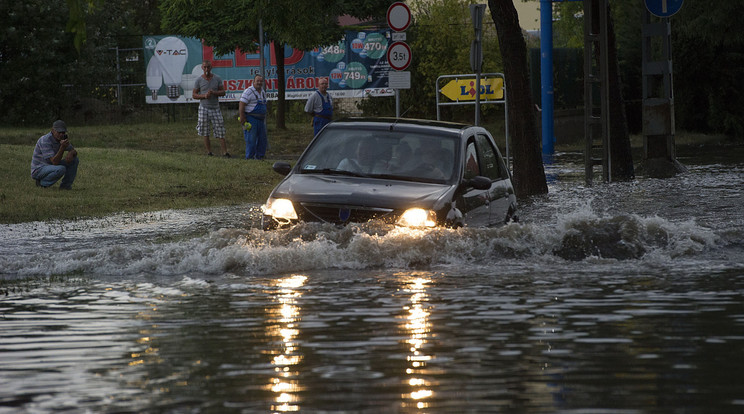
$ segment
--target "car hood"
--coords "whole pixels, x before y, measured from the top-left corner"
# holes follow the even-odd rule
[[[437,184],[381,179],[308,174],[292,174],[274,190],[272,197],[279,198],[288,198],[296,202],[361,206],[402,209],[411,207],[432,208],[437,208],[441,199],[447,194],[455,189],[453,185]]]

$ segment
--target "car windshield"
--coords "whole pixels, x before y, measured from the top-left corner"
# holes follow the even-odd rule
[[[452,136],[380,130],[325,129],[299,161],[301,173],[332,174],[415,181],[438,183],[444,183],[454,179],[456,168],[456,157],[458,153],[457,139]]]

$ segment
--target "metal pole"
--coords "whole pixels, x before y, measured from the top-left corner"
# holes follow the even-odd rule
[[[117,95],[118,105],[120,106],[122,105],[121,88],[121,72],[120,68],[119,51],[118,44],[115,49],[116,51],[116,57],[117,79]]]
[[[259,19],[259,44],[260,66],[260,74],[265,81],[266,79],[265,75],[264,58],[264,36],[262,24],[262,19]]]
[[[474,27],[474,39],[471,45],[471,54],[470,58],[471,62],[471,67],[474,71],[476,75],[475,88],[476,92],[475,99],[475,125],[480,126],[480,84],[482,65],[482,46],[481,42],[482,32],[482,24],[483,14],[487,4],[471,4],[470,7],[471,17]]]
[[[507,168],[511,173],[510,156],[510,143],[509,120],[508,122],[509,117],[506,89],[506,82],[504,76],[503,87],[502,85],[503,92],[503,96],[505,119],[505,134],[506,152],[507,164]]]
[[[544,161],[550,161],[554,153],[554,120],[553,116],[554,106],[554,92],[552,68],[553,63],[552,24],[552,0],[540,0],[540,11],[541,29],[540,33],[541,67],[541,100],[542,111],[541,115],[542,125],[542,152]]]
[[[439,122],[440,118],[440,96],[439,98],[441,91],[439,85],[439,81],[441,77],[442,76],[438,77],[435,86],[436,84],[436,106],[437,118],[436,118]]]
[[[476,84],[475,89],[476,87],[475,114],[475,126],[480,126],[480,89],[481,73],[479,69],[476,73]]]
[[[394,89],[395,93],[395,104],[396,118],[400,118],[400,104],[399,93],[399,89]]]
[[[606,169],[604,175],[607,182],[612,182],[612,167],[610,117],[609,82],[609,64],[608,53],[609,49],[608,38],[608,32],[609,28],[608,19],[608,0],[600,0],[599,8],[600,30],[602,34],[600,42],[601,47],[600,60],[599,64],[601,68],[600,70],[603,78],[601,85],[602,89],[601,93],[602,97],[602,116],[603,140],[606,162],[604,166]]]

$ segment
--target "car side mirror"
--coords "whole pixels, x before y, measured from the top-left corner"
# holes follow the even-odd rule
[[[285,176],[291,171],[291,166],[289,163],[285,162],[275,162],[272,167],[273,170],[278,173]]]
[[[490,189],[491,185],[491,181],[489,178],[482,176],[477,176],[470,179],[464,181],[464,185],[472,187],[478,190],[486,190]]]

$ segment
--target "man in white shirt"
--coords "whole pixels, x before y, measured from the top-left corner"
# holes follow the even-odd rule
[[[330,95],[327,91],[329,83],[327,78],[323,78],[318,81],[318,89],[310,95],[305,106],[304,111],[313,117],[312,126],[313,124],[314,135],[317,135],[320,130],[327,124],[331,122],[333,115],[333,103]]]
[[[248,121],[250,128],[244,128],[244,138],[246,145],[245,159],[264,159],[268,144],[267,133],[265,120],[267,112],[267,100],[264,88],[264,78],[260,75],[256,75],[253,80],[253,84],[242,93],[239,103],[239,121],[242,126]]]

